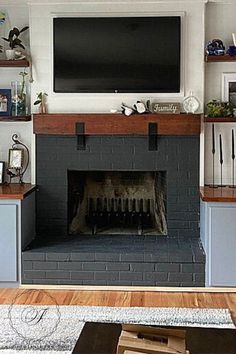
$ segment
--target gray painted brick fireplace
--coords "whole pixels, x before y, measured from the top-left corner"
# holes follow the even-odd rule
[[[77,150],[77,140],[75,136],[36,135],[37,175],[37,238],[22,255],[22,283],[56,284],[123,285],[195,286],[204,286],[205,257],[199,238],[199,136],[158,136],[158,147],[156,151],[149,151],[147,136],[86,136],[86,150]],[[68,170],[77,171],[139,171],[164,171],[166,175],[166,209],[167,235],[96,235],[90,236],[82,235],[68,236]]]

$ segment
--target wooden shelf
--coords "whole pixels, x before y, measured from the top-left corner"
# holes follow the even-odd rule
[[[208,186],[203,186],[205,187],[200,187],[200,196],[203,202],[236,202],[236,188],[224,187],[212,188]]]
[[[30,121],[31,119],[31,115],[27,115],[25,116],[0,116],[0,122],[23,122]]]
[[[231,56],[227,54],[225,55],[209,55],[205,56],[205,62],[232,62],[236,61],[236,56]]]
[[[23,200],[23,199],[34,191],[36,190],[36,186],[28,183],[22,184],[17,183],[13,183],[11,184],[6,184],[0,185],[0,199],[18,199]]]
[[[67,113],[57,114],[34,114],[33,117],[34,133],[39,134],[64,135],[76,135],[76,123],[84,123],[84,135],[149,135],[149,123],[156,123],[158,126],[158,135],[192,136],[196,136],[200,135],[201,114],[135,114],[128,117],[121,114],[98,113],[100,114],[82,113],[78,114],[74,113]]]
[[[229,118],[225,117],[205,117],[204,120],[204,122],[211,123],[232,123],[236,122],[236,117]]]
[[[25,59],[23,60],[0,60],[0,67],[27,67],[29,66],[29,62]]]

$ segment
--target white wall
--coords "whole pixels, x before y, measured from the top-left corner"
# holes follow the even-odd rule
[[[204,96],[204,63],[203,59],[205,42],[205,7],[204,0],[186,1],[171,0],[149,1],[142,0],[104,1],[69,1],[57,0],[57,6],[51,0],[31,0],[28,8],[24,0],[5,0],[5,6],[1,5],[4,0],[0,1],[0,8],[7,8],[12,25],[22,26],[30,23],[31,51],[34,65],[33,69],[35,82],[32,86],[32,103],[35,99],[37,92],[44,91],[49,94],[48,101],[49,112],[109,112],[111,108],[119,108],[122,101],[132,105],[137,98],[158,100],[158,95],[117,94],[75,94],[71,95],[61,94],[53,94],[52,89],[52,28],[51,23],[53,14],[68,14],[77,15],[84,14],[97,15],[101,14],[138,15],[180,12],[185,14],[184,42],[185,86],[185,96],[192,90],[199,99],[203,106]],[[32,123],[0,123],[0,159],[7,160],[7,150],[11,144],[10,138],[13,133],[19,133],[22,140],[32,148],[30,160],[34,161],[34,155],[32,127]],[[15,80],[18,73],[18,69],[0,69],[0,87],[9,87],[10,81]],[[34,183],[34,162],[33,164],[31,179]],[[160,100],[171,100],[174,98],[166,96]],[[183,96],[174,99],[182,102]],[[30,179],[29,172],[26,180]],[[203,164],[201,170],[204,171]]]
[[[49,93],[48,102],[49,112],[109,112],[111,108],[119,109],[122,101],[132,105],[138,98],[155,98],[159,95],[115,94],[54,94],[52,91],[52,18],[53,14],[65,14],[80,15],[89,14],[98,16],[102,14],[109,15],[142,15],[149,14],[185,12],[184,46],[185,80],[185,91],[188,95],[191,89],[199,98],[203,103],[203,91],[204,87],[203,80],[204,71],[203,64],[204,32],[204,4],[197,1],[188,3],[183,1],[177,2],[173,0],[172,2],[160,1],[153,2],[145,1],[125,1],[121,2],[115,1],[88,2],[83,2],[79,1],[75,4],[68,3],[55,5],[45,4],[31,4],[30,9],[31,49],[34,65],[34,72],[35,82],[32,87],[32,95],[34,99],[37,92],[42,91]],[[193,43],[192,38],[198,37],[198,40]],[[183,96],[176,99],[182,102]],[[174,99],[171,96],[165,98]]]
[[[227,3],[211,3],[207,4],[206,13],[206,43],[215,38],[220,38],[225,43],[226,49],[229,45],[233,45],[232,38],[232,33],[236,31],[236,24],[235,20],[236,10],[236,2],[232,1]],[[223,124],[217,123],[215,125],[216,139],[216,157],[215,172],[216,184],[220,183],[219,145],[219,134],[222,134],[223,144],[223,156],[224,160],[223,171],[223,184],[231,184],[231,161],[230,157],[231,149],[231,131],[234,127],[236,135],[236,123]],[[236,62],[229,63],[206,63],[205,82],[205,101],[206,103],[213,99],[221,99],[221,85],[222,73],[236,73]],[[211,124],[207,124],[205,131],[205,183],[212,183],[212,165],[211,142]]]
[[[31,149],[32,133],[32,122],[25,122],[21,123],[17,122],[8,123],[0,122],[0,161],[8,161],[8,150],[12,144],[11,136],[15,133],[19,135],[20,139]],[[26,4],[21,3],[21,0],[15,4],[8,4],[12,1],[0,1],[0,10],[5,10],[8,14],[9,21],[6,30],[8,35],[8,30],[14,26],[21,28],[29,24],[28,7]],[[19,72],[22,71],[22,68],[0,68],[0,88],[11,88],[11,81],[19,80]],[[30,165],[23,180],[30,183],[31,177]],[[27,40],[26,35],[24,38],[24,44]],[[5,42],[0,41],[1,45]]]

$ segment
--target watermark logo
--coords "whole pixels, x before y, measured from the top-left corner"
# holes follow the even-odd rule
[[[61,314],[56,300],[50,293],[43,290],[26,290],[17,295],[14,299],[11,305],[9,306],[8,315],[11,327],[16,334],[23,339],[31,342],[34,341],[41,341],[46,338],[51,336],[57,329],[60,322]],[[48,305],[29,305],[33,298],[34,300],[34,304],[37,300],[41,303],[44,303]]]

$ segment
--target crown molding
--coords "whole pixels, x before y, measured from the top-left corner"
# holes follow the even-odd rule
[[[166,4],[171,3],[169,4],[184,3],[206,3],[209,1],[207,0],[134,0],[136,1],[130,0],[86,0],[88,1],[82,0],[30,0],[26,0],[26,2],[30,5],[41,5],[62,4],[92,4],[96,5],[103,4],[110,4],[108,5],[117,4],[133,4],[131,5],[140,4]]]

